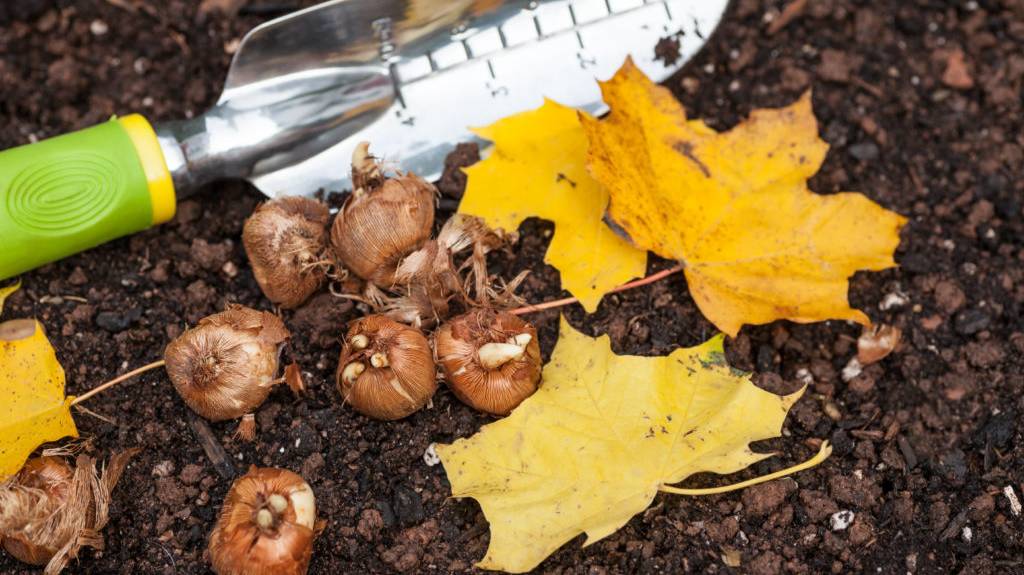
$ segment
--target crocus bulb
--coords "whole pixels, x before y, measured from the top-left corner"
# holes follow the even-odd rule
[[[437,389],[435,367],[427,338],[417,329],[397,322],[382,315],[371,315],[355,321],[349,329],[341,353],[337,375],[337,383],[343,399],[364,415],[383,420],[394,420],[406,417],[426,405]]]
[[[358,276],[384,288],[392,287],[396,268],[401,259],[418,248],[429,239],[434,220],[436,190],[433,185],[413,174],[385,177],[378,162],[368,154],[368,144],[364,142],[357,147],[353,155],[352,169],[353,191],[337,215],[331,229],[331,244],[341,263]]]
[[[20,561],[34,565],[46,565],[45,575],[57,575],[84,546],[102,550],[104,542],[101,532],[107,523],[111,494],[129,460],[137,453],[137,448],[113,455],[101,475],[97,473],[95,458],[80,454],[72,467],[63,457],[46,455],[28,460],[17,474],[0,485],[0,541],[7,552]]]
[[[275,468],[258,468],[253,466],[246,474],[235,481],[229,491],[209,540],[209,552],[213,570],[219,575],[302,575],[306,573],[312,552],[316,520],[315,499],[312,489],[299,475],[287,470]]]
[[[285,308],[294,308],[305,302],[322,284],[326,277],[326,268],[320,263],[327,246],[329,213],[328,207],[316,200],[304,197],[284,197],[259,205],[246,222],[243,231],[242,240],[258,284],[268,299]]]
[[[175,388],[189,407],[204,418],[214,421],[235,419],[252,412],[265,401],[273,386],[283,380],[277,378],[279,356],[281,348],[290,335],[280,318],[271,313],[234,305],[227,310],[202,319],[196,327],[188,330],[168,345],[165,351],[166,370]]]
[[[514,314],[479,308],[457,317],[442,325],[434,335],[435,352],[448,384],[459,399],[477,410],[496,415],[506,415],[537,390],[541,377],[541,356],[534,327]]]

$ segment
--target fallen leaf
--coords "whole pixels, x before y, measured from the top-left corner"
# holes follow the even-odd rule
[[[20,319],[0,323],[0,420],[0,481],[5,480],[21,468],[29,454],[40,445],[66,436],[77,437],[77,430],[70,412],[70,405],[73,398],[64,396],[65,375],[41,324],[34,320]]]
[[[645,274],[646,251],[634,247],[614,233],[602,220],[608,201],[608,194],[589,174],[586,167],[587,141],[576,110],[548,100],[540,108],[503,119],[485,128],[474,130],[478,135],[494,142],[494,150],[488,158],[464,170],[468,176],[468,184],[459,208],[459,212],[479,216],[492,228],[514,232],[525,218],[533,216],[554,222],[556,228],[544,260],[561,272],[562,287],[577,297],[587,312],[595,311],[603,295],[616,286]]]
[[[706,317],[729,336],[735,336],[743,324],[764,324],[781,318],[801,323],[843,318],[867,325],[870,319],[862,312],[848,307],[848,278],[858,270],[878,270],[894,266],[893,253],[906,218],[884,209],[857,192],[820,195],[810,192],[806,182],[819,168],[829,147],[818,135],[809,93],[787,108],[754,111],[748,120],[727,132],[718,133],[699,121],[687,121],[683,108],[666,89],[651,82],[629,60],[610,81],[602,83],[602,92],[612,112],[603,120],[580,115],[590,143],[588,164],[592,173],[610,192],[609,217],[626,232],[637,246],[683,263],[691,294]]]
[[[2,313],[4,305],[6,298],[19,289],[21,284],[20,279],[11,285],[3,287],[0,287],[0,313]]]
[[[514,572],[530,571],[563,544],[585,532],[587,546],[611,534],[649,506],[659,490],[672,491],[671,485],[699,472],[734,473],[773,454],[752,452],[750,442],[779,436],[786,413],[804,390],[781,397],[753,386],[748,376],[727,366],[720,335],[695,348],[680,349],[664,357],[619,356],[612,353],[608,336],[592,339],[572,328],[563,318],[559,339],[549,364],[544,367],[542,387],[503,420],[484,426],[477,435],[435,448],[445,468],[454,497],[472,497],[479,502],[491,528],[490,546],[479,567]],[[687,495],[723,491],[780,476],[775,474],[735,486],[710,490],[676,490]],[[821,462],[829,453],[827,442],[817,458],[782,474]]]

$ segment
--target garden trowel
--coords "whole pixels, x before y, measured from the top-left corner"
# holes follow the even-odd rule
[[[370,141],[372,153],[431,180],[439,175],[445,157],[455,144],[476,138],[467,130],[541,105],[544,97],[597,114],[604,110],[596,80],[609,78],[628,56],[653,80],[662,82],[698,50],[716,26],[729,0],[334,0],[267,22],[246,35],[234,56],[221,97],[208,112],[188,120],[152,125],[140,115],[127,115],[78,132],[0,152],[0,280],[174,217],[176,202],[206,183],[223,178],[245,178],[270,197],[342,190],[350,184],[348,162],[357,141]],[[678,42],[678,58],[655,58],[655,44],[669,36]]]

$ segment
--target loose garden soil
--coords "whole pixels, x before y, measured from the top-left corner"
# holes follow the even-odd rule
[[[1021,201],[1024,196],[1024,4],[1016,0],[813,0],[799,12],[782,12],[789,2],[738,0],[702,53],[668,83],[692,115],[725,130],[756,108],[785,105],[812,88],[815,112],[832,151],[811,187],[820,194],[853,189],[910,218],[897,257],[901,268],[854,276],[849,298],[876,321],[900,326],[905,338],[896,353],[847,382],[840,373],[855,351],[859,327],[840,322],[747,327],[727,345],[733,366],[756,372],[757,383],[777,393],[810,386],[787,420],[784,437],[757,447],[780,454],[732,477],[699,476],[686,483],[706,486],[752,477],[808,458],[820,437],[835,444],[834,456],[812,471],[736,493],[700,498],[662,495],[618,532],[585,550],[579,537],[546,560],[537,571],[549,573],[1024,573],[1024,517],[1015,515],[1003,490],[1024,491],[1024,395],[1024,227]],[[362,312],[343,300],[324,295],[284,317],[295,336],[289,352],[308,374],[309,395],[296,401],[282,385],[258,411],[259,440],[249,444],[233,439],[234,423],[209,425],[240,473],[251,464],[280,466],[301,472],[312,484],[326,529],[316,543],[310,573],[469,572],[487,548],[488,528],[476,502],[451,500],[443,468],[423,462],[428,445],[470,435],[489,421],[441,390],[428,408],[397,424],[371,421],[343,405],[333,384],[342,325]],[[200,15],[195,0],[16,0],[0,4],[0,148],[15,146],[138,110],[157,122],[199,113],[216,99],[234,48],[245,30],[295,5],[253,1],[236,16]],[[243,221],[262,197],[248,184],[224,181],[183,202],[173,222],[29,273],[5,310],[5,318],[35,316],[45,325],[68,375],[68,393],[79,394],[123,371],[160,358],[165,345],[187,326],[233,302],[267,309],[239,243]],[[72,573],[206,573],[205,543],[230,481],[208,460],[189,422],[191,415],[160,370],[89,401],[87,408],[111,421],[77,412],[80,431],[100,454],[135,446],[144,448],[117,488],[103,552],[85,551]],[[572,324],[592,335],[609,334],[618,353],[653,355],[700,343],[712,334],[679,276],[610,297],[589,317],[577,305],[563,309]],[[531,303],[560,297],[557,271],[542,264],[552,225],[528,220],[518,246],[493,258],[495,271],[533,270],[521,293]],[[533,314],[546,355],[555,342],[559,310]],[[840,509],[853,511],[852,525],[834,531],[829,518]],[[6,554],[0,554],[0,573],[31,573]],[[460,194],[464,181],[449,173],[442,188],[449,197]],[[725,552],[739,552],[741,567],[728,567]],[[439,220],[451,214],[451,199],[442,204]],[[671,264],[653,261],[651,271]]]

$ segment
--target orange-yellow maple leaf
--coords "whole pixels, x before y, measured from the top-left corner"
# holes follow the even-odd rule
[[[602,83],[603,96],[612,111],[601,121],[583,114],[579,115],[589,138],[588,169],[610,194],[609,216],[629,235],[635,245],[682,262],[691,294],[704,315],[724,332],[734,337],[743,324],[764,324],[781,318],[803,323],[842,318],[870,324],[864,312],[850,308],[847,297],[848,279],[858,270],[881,270],[895,265],[892,255],[906,219],[879,206],[858,192],[820,195],[809,192],[806,182],[822,164],[829,145],[819,138],[809,93],[787,108],[754,111],[749,119],[728,132],[718,133],[699,121],[688,121],[682,107],[666,89],[653,83],[629,60],[610,81]]]
[[[577,297],[587,313],[594,312],[605,294],[615,287],[643,274],[648,253],[634,247],[613,232],[602,220],[608,201],[608,193],[588,174],[586,166],[587,140],[581,126],[577,111],[546,99],[542,107],[505,118],[487,127],[474,130],[477,134],[494,142],[494,150],[488,158],[464,170],[468,176],[467,187],[458,212],[480,217],[492,228],[514,231],[525,218],[535,216],[554,222],[555,230],[544,261],[560,270],[562,287]]]

